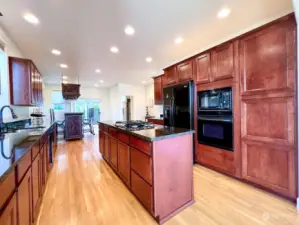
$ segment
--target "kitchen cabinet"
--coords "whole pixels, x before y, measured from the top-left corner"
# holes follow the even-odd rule
[[[178,81],[181,82],[188,81],[193,79],[193,65],[192,60],[187,60],[177,65],[177,71]]]
[[[110,155],[109,140],[109,136],[106,134],[104,134],[104,152],[103,157],[108,161],[110,161]]]
[[[19,224],[26,225],[31,225],[32,221],[32,179],[31,168],[30,168],[21,182],[19,186],[17,191],[18,211],[18,218]]]
[[[33,203],[32,210],[33,208],[32,218],[32,222],[34,222],[34,221],[37,216],[38,211],[41,197],[42,190],[41,189],[42,181],[41,174],[41,163],[40,154],[38,154],[32,163],[32,193]]]
[[[141,177],[147,182],[150,184],[152,184],[152,158],[142,152],[133,148],[130,149],[131,155],[131,169],[133,170]]]
[[[151,123],[158,125],[164,125],[164,120],[162,119],[147,119],[148,122]]]
[[[233,42],[229,42],[216,47],[215,48],[212,52],[212,80],[214,81],[225,80],[223,79],[233,78],[234,67],[233,60],[234,62],[233,46]]]
[[[211,80],[211,67],[210,52],[205,53],[198,55],[200,56],[195,57],[194,62],[194,79],[196,84],[198,84],[209,83]]]
[[[296,199],[296,192],[297,186],[296,175],[297,168],[296,163],[297,159],[296,128],[297,103],[296,88],[296,23],[293,16],[278,21],[243,37],[240,41],[240,56],[239,61],[240,65],[241,91],[241,119],[242,169],[242,178],[278,193],[291,198]]]
[[[155,105],[162,105],[163,103],[163,89],[162,82],[163,76],[159,76],[154,78],[154,99]]]
[[[13,57],[9,57],[9,68],[10,86],[10,90],[11,104],[19,106],[38,106],[43,104],[42,83],[42,79],[41,75],[38,70],[34,64],[31,60]]]
[[[5,209],[4,209],[0,215],[0,224],[3,225],[16,225],[17,223],[17,208],[16,195],[14,194],[12,198],[9,202]]]
[[[110,155],[110,163],[112,167],[116,170],[117,170],[118,162],[118,154],[117,139],[113,138],[114,137],[109,137],[109,141]]]
[[[99,140],[100,152],[102,155],[103,157],[104,153],[105,143],[104,144],[105,140],[105,136],[103,132],[101,131],[99,131]]]
[[[129,188],[130,186],[130,146],[120,141],[118,141],[118,172],[120,176],[124,182]]]
[[[65,113],[65,140],[78,139],[82,139],[83,137],[82,119],[83,113]]]
[[[166,86],[174,84],[178,81],[177,75],[177,71],[176,66],[171,66],[173,67],[170,67],[164,70],[165,74],[164,72],[163,85],[164,86]]]

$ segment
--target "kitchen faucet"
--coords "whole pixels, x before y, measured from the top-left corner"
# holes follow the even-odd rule
[[[17,119],[18,118],[11,106],[7,105],[4,105],[0,110],[0,129],[2,129],[4,123],[3,120],[3,112],[5,108],[9,108],[13,119]]]

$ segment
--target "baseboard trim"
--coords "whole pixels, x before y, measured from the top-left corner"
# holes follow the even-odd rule
[[[298,212],[299,210],[299,196],[297,199],[297,205],[296,203],[297,209]]]

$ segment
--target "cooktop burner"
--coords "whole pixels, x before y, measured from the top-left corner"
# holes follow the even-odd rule
[[[116,127],[122,128],[130,131],[134,131],[147,129],[151,129],[155,127],[154,124],[153,124],[146,122],[138,120],[134,121],[117,121],[115,124]]]

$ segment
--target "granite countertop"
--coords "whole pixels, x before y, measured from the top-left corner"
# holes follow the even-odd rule
[[[115,126],[115,121],[102,121],[98,123],[100,123],[104,124],[122,131],[129,134],[143,139],[147,141],[156,141],[175,137],[195,133],[195,132],[196,131],[183,128],[170,127],[158,125],[155,125],[155,128],[142,130],[136,131],[129,131],[125,129],[121,128]]]
[[[15,133],[11,133],[5,134],[1,137],[0,142],[0,184],[14,168],[23,157],[40,138],[40,137],[46,133],[53,124],[44,122],[43,127],[45,128],[38,128],[33,130],[29,129],[25,130],[20,130]]]

